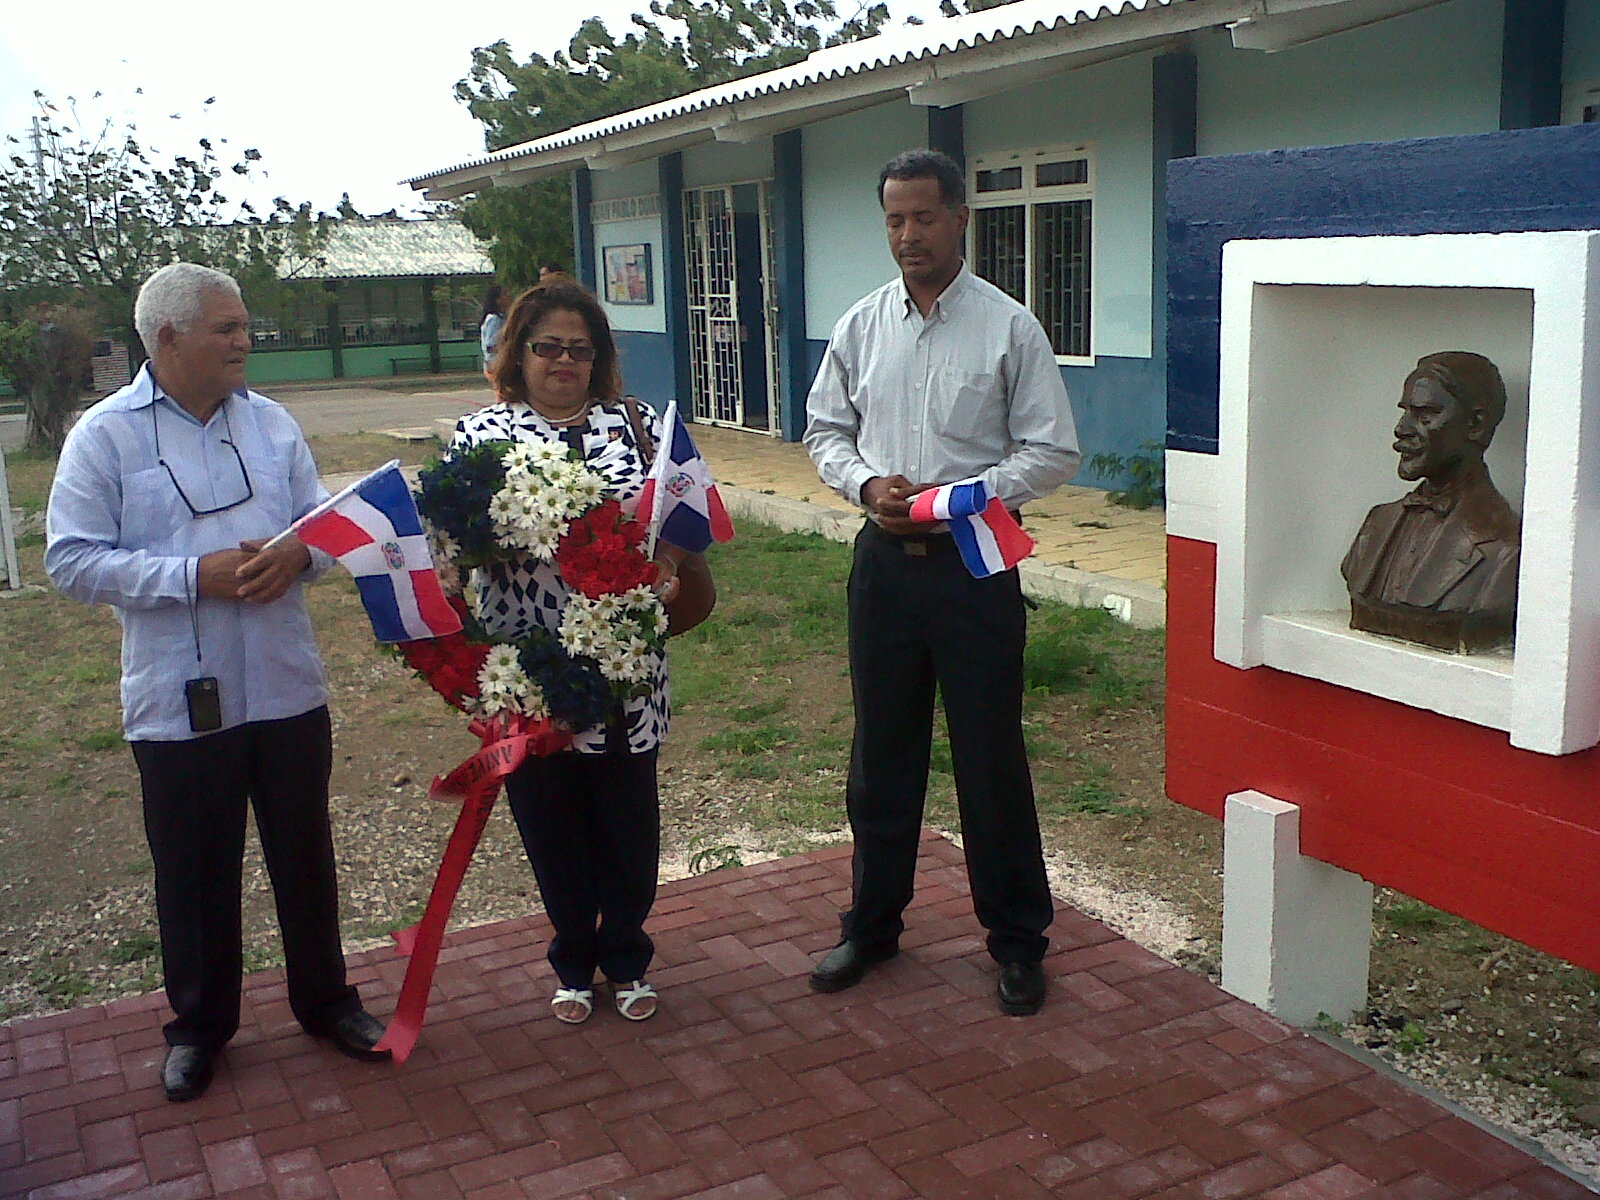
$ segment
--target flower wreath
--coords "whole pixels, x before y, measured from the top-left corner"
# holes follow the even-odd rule
[[[667,614],[653,588],[658,569],[641,550],[647,530],[606,493],[607,479],[588,468],[577,452],[551,442],[517,443],[499,439],[449,452],[420,472],[418,510],[429,525],[434,562],[459,569],[530,559],[554,563],[570,591],[556,632],[537,627],[516,640],[488,635],[459,594],[451,600],[463,617],[464,632],[447,637],[399,644],[399,653],[446,701],[470,714],[491,717],[507,714],[551,721],[572,732],[604,723],[628,697],[649,694],[651,668],[666,639]],[[442,579],[458,580],[458,570],[441,570]]]

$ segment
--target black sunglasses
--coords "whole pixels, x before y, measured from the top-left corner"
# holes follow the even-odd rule
[[[567,346],[552,342],[537,342],[529,341],[526,347],[536,356],[551,360],[558,360],[564,353],[568,354],[575,363],[588,363],[595,360],[598,352],[591,346]]]

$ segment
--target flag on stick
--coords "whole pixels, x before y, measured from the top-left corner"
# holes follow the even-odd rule
[[[975,478],[922,491],[913,498],[909,516],[914,521],[946,521],[965,565],[974,578],[984,578],[1013,568],[1033,551],[1036,543],[1020,526],[998,498],[991,497],[987,485],[980,479]]]
[[[329,553],[352,573],[378,641],[395,642],[434,638],[462,630],[460,618],[444,597],[411,492],[395,459],[303,516],[274,541],[293,533],[304,543]]]
[[[675,400],[668,407],[663,422],[663,432],[656,459],[639,498],[635,516],[651,530],[647,551],[653,555],[655,541],[659,539],[690,553],[703,553],[712,541],[725,542],[732,539],[735,531],[708,467],[695,446],[685,424],[680,420]]]

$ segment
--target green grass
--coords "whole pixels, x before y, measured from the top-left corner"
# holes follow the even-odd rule
[[[156,939],[147,935],[136,935],[118,941],[108,956],[111,962],[121,964],[129,964],[146,960],[156,956],[159,951],[159,944]]]
[[[1397,895],[1383,911],[1383,918],[1389,929],[1396,932],[1413,933],[1438,930],[1450,925],[1459,924],[1459,919],[1413,898]]]

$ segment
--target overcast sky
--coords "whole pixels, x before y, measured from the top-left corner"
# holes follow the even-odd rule
[[[628,28],[628,13],[645,8],[648,0],[594,0],[572,5],[543,0],[523,4],[359,5],[341,1],[298,7],[162,0],[141,5],[101,0],[32,4],[8,0],[0,32],[0,133],[26,134],[37,88],[57,102],[104,93],[93,112],[131,117],[147,143],[169,152],[190,150],[197,138],[229,139],[221,154],[257,148],[263,157],[248,197],[261,202],[279,194],[331,211],[345,190],[362,212],[414,209],[421,195],[395,181],[459,163],[483,153],[482,128],[452,96],[452,87],[470,68],[472,48],[505,38],[519,57],[564,49],[585,14],[593,12],[616,34]],[[937,13],[937,0],[890,0],[894,15]]]

